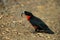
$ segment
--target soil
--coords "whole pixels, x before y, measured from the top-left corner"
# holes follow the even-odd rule
[[[60,40],[60,0],[0,0],[0,40]],[[33,15],[39,18],[47,24],[50,29],[54,32],[54,34],[40,33],[32,33],[34,32],[34,28],[32,26],[26,19],[25,15],[24,14],[22,18],[21,15],[21,14],[24,10],[25,12],[25,10],[31,12],[32,12]]]

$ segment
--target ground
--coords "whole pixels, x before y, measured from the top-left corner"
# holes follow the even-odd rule
[[[60,40],[60,0],[0,0],[0,40]],[[39,33],[31,33],[35,30],[34,29],[31,24],[27,21],[25,16],[21,17],[21,13],[26,10],[32,12],[34,16],[38,17],[39,18],[47,24],[50,29],[55,33],[53,34]]]

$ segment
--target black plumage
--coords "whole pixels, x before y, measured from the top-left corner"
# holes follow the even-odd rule
[[[30,16],[30,20],[27,20],[34,26],[32,27],[36,27],[35,31],[39,31],[44,30],[42,31],[47,32],[48,29],[48,32],[53,33],[55,33],[53,31],[49,29],[47,25],[39,18],[34,16],[31,12],[25,11],[24,10],[24,14],[27,16]]]

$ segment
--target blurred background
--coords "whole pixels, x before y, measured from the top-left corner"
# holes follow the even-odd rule
[[[60,40],[60,0],[0,0],[0,40]],[[25,16],[23,17],[21,17],[21,14],[24,10],[25,12],[25,10],[33,13],[33,15],[39,18],[47,24],[50,29],[55,33],[53,34],[39,33],[38,33],[35,34],[30,32],[34,31],[34,29],[30,23],[26,20]]]

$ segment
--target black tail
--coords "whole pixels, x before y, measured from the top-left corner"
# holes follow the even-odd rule
[[[41,29],[46,33],[50,34],[54,34],[54,32],[44,23],[41,19],[34,16],[34,19],[36,19],[36,21],[39,21],[35,23],[40,24],[39,26],[40,28],[38,29],[42,30]]]

